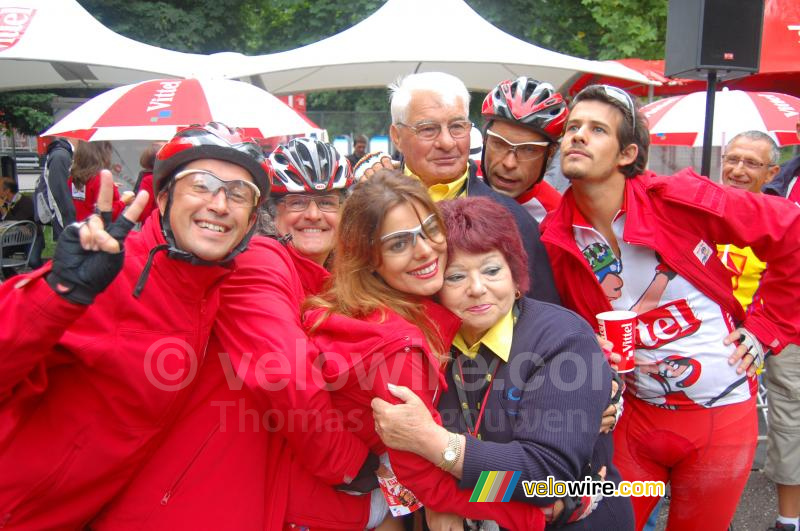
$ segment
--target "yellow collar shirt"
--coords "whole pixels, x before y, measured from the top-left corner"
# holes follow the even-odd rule
[[[513,337],[514,322],[513,309],[496,323],[472,346],[468,346],[465,340],[460,332],[455,336],[453,344],[459,351],[471,359],[476,359],[481,343],[506,364],[509,358]]]
[[[469,165],[463,175],[457,179],[448,183],[437,183],[428,188],[429,194],[434,202],[445,200],[454,199],[462,195],[466,188],[465,184],[469,174]],[[405,166],[404,173],[409,176],[423,181],[411,171],[408,166]]]

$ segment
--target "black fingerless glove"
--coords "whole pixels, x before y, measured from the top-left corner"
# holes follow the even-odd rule
[[[87,251],[82,248],[79,235],[79,225],[73,224],[65,228],[58,240],[54,254],[52,270],[46,277],[47,282],[55,292],[70,302],[86,305],[91,304],[96,296],[107,288],[121,270],[124,260],[124,251],[123,242],[135,224],[120,215],[117,221],[108,227],[108,233],[120,243],[121,252],[113,254],[101,251]]]
[[[380,461],[375,454],[369,453],[366,459],[362,465],[356,477],[350,483],[337,485],[336,489],[342,491],[346,491],[362,493],[367,493],[379,487],[376,472],[380,465]]]

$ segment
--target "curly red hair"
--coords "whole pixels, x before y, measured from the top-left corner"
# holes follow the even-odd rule
[[[448,253],[448,263],[456,250],[471,254],[482,254],[497,250],[502,254],[509,265],[514,281],[522,294],[527,292],[530,286],[530,280],[527,269],[527,256],[513,215],[501,205],[486,197],[467,197],[448,201],[441,201],[439,205],[447,231]]]

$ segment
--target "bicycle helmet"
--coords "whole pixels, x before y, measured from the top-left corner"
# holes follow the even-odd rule
[[[562,96],[555,90],[551,84],[523,76],[516,79],[503,81],[492,90],[485,98],[482,105],[482,114],[487,120],[502,119],[511,121],[532,129],[542,134],[554,143],[561,136],[568,113],[567,106]]]
[[[269,157],[269,163],[272,170],[270,174],[273,195],[284,195],[290,193],[310,193],[337,190],[346,190],[354,183],[353,174],[349,161],[339,153],[331,144],[308,138],[298,138],[278,146]]]
[[[269,168],[260,146],[249,138],[244,136],[241,131],[217,122],[210,122],[204,125],[193,125],[180,131],[157,152],[154,170],[154,191],[156,195],[168,186],[177,170],[184,165],[192,161],[205,158],[223,160],[243,167],[249,172],[260,192],[260,201],[264,201],[270,193]]]
[[[263,202],[268,197],[270,188],[268,164],[259,145],[243,135],[240,130],[231,128],[218,122],[210,122],[204,125],[193,125],[180,131],[157,152],[153,174],[154,193],[157,195],[165,189],[168,193],[166,206],[161,218],[161,231],[167,243],[152,248],[133,292],[134,296],[138,298],[144,288],[156,253],[165,250],[170,258],[183,260],[196,265],[225,265],[231,262],[235,256],[246,250],[250,240],[255,231],[255,223],[242,239],[225,257],[217,261],[209,261],[202,259],[190,252],[178,247],[171,227],[170,218],[174,189],[171,185],[178,170],[189,162],[200,159],[214,159],[226,161],[245,168],[250,174],[260,193],[259,202]]]

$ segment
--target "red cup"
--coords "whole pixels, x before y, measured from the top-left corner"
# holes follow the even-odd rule
[[[637,318],[636,312],[630,311],[620,311],[615,310],[600,313],[596,315],[599,327],[600,334],[613,344],[613,352],[621,355],[622,359],[618,366],[618,373],[630,372],[634,369],[635,351],[635,341]]]

